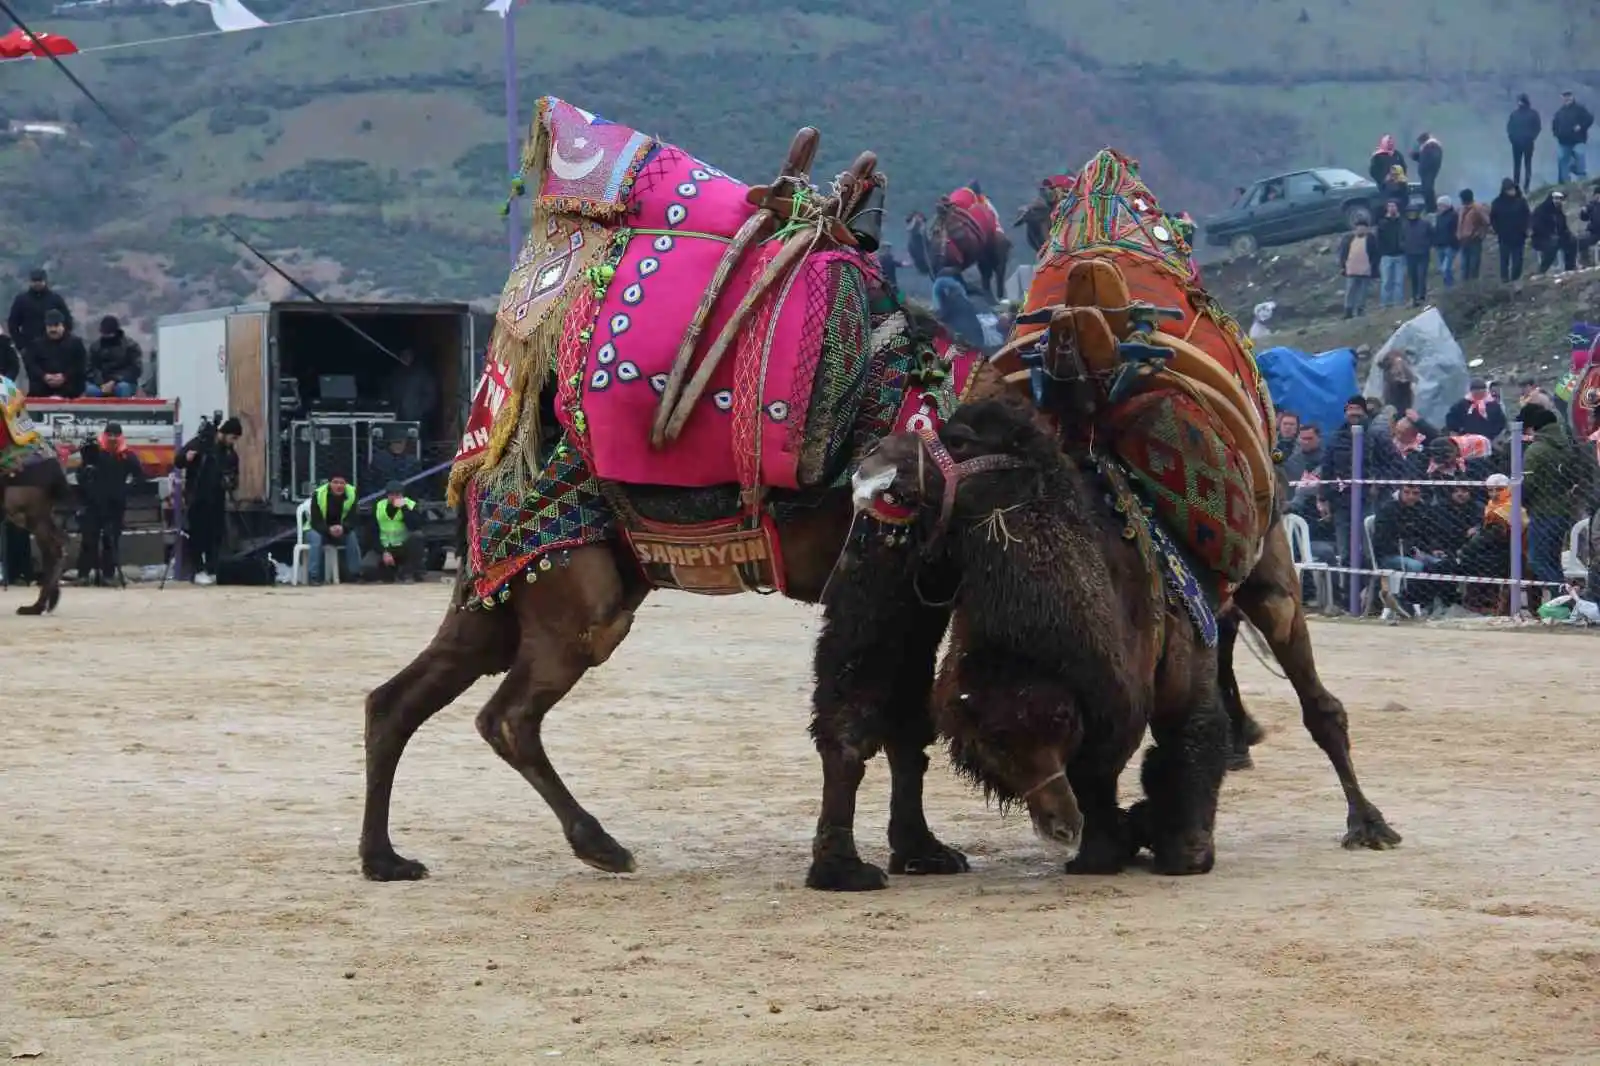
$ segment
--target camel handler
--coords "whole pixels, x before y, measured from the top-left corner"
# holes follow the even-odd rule
[[[374,549],[365,556],[364,567],[374,570],[382,581],[393,582],[421,581],[424,559],[424,539],[421,532],[422,522],[415,501],[407,496],[403,482],[392,481],[387,484],[384,498],[374,505],[372,517]]]

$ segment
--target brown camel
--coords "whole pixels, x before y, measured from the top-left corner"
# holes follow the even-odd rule
[[[940,431],[891,435],[863,459],[854,478],[856,507],[869,513],[883,488],[918,515],[909,529],[922,557],[905,556],[910,567],[938,565],[956,585],[950,645],[934,688],[934,718],[957,770],[1003,804],[1025,804],[1038,836],[1076,853],[1065,869],[1071,873],[1116,874],[1137,844],[1149,845],[1160,874],[1206,873],[1214,863],[1212,829],[1228,748],[1228,723],[1217,694],[1216,658],[1184,609],[1167,595],[1162,564],[1126,478],[1110,461],[1066,454],[1029,405],[1010,399],[963,406]],[[1147,797],[1131,814],[1137,833],[1131,837],[1117,802],[1118,777],[1143,740],[1147,723],[1157,743],[1147,753],[1142,777]],[[1120,515],[1104,502],[1108,492],[1124,506]]]
[[[7,457],[4,472],[0,472],[0,496],[5,520],[28,532],[39,546],[41,559],[39,595],[34,603],[17,608],[19,615],[41,615],[54,610],[60,600],[60,585],[68,539],[55,518],[55,509],[67,496],[69,488],[65,469],[51,445],[39,440],[27,419],[20,393],[9,379],[0,378],[0,392],[5,398],[4,410],[0,410],[0,455]],[[16,443],[19,432],[24,443]],[[7,566],[8,576],[15,567]]]
[[[1002,229],[985,235],[963,209],[943,201],[930,221],[919,211],[907,216],[908,248],[913,264],[923,275],[933,278],[945,267],[955,267],[963,271],[976,267],[980,278],[980,290],[998,300],[1005,299],[1004,289],[1012,243]]]

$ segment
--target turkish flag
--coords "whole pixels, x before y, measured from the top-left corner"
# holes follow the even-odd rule
[[[0,60],[73,54],[79,51],[78,47],[68,38],[53,34],[41,32],[31,37],[20,28],[15,28],[0,38]]]

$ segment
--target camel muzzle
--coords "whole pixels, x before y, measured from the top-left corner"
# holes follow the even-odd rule
[[[896,480],[898,470],[891,464],[875,471],[870,470],[870,457],[856,472],[852,477],[852,503],[857,512],[869,510],[878,496],[890,489]]]
[[[1036,835],[1046,843],[1066,850],[1070,857],[1075,856],[1081,844],[1084,819],[1073,792],[1063,772],[1057,772],[1035,786],[1024,797]]]

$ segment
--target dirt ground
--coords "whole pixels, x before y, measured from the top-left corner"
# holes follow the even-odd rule
[[[1593,638],[1547,633],[1446,631],[1322,623],[1313,631],[1324,675],[1349,704],[1364,785],[1407,839],[1390,854],[1341,851],[1343,807],[1333,774],[1301,729],[1289,687],[1244,654],[1245,697],[1272,731],[1253,771],[1229,777],[1219,818],[1219,866],[1206,878],[1067,878],[1021,816],[999,817],[936,762],[927,787],[931,823],[974,859],[968,876],[896,880],[884,893],[833,897],[802,887],[821,774],[805,733],[812,610],[772,599],[653,598],[613,663],[587,679],[548,721],[551,755],[578,796],[639,859],[637,876],[606,878],[575,861],[543,804],[477,737],[470,719],[490,689],[481,684],[417,735],[396,782],[394,833],[400,852],[429,862],[434,876],[418,884],[368,884],[357,874],[362,697],[422,647],[445,608],[444,587],[317,590],[68,590],[60,614],[42,621],[11,616],[21,591],[0,598],[0,674],[7,731],[0,767],[0,1050],[64,1064],[339,1064],[568,1062],[755,1064],[1086,1062],[1213,1063],[1600,1063],[1600,803],[1597,799]],[[870,859],[885,862],[886,772],[880,760],[868,773],[858,834]]]

